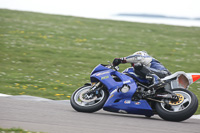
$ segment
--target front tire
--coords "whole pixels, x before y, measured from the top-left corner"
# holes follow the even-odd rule
[[[173,93],[174,93],[179,96],[179,101],[175,102],[172,101],[170,104],[170,106],[168,106],[164,103],[156,103],[156,110],[159,116],[165,120],[172,121],[176,121],[176,122],[185,120],[191,117],[196,111],[198,107],[198,100],[196,96],[190,91],[185,89],[181,89],[182,88],[178,89],[173,89]]]
[[[77,111],[80,112],[87,112],[91,113],[97,111],[101,109],[105,103],[108,97],[108,92],[106,90],[102,89],[101,89],[99,93],[100,93],[100,96],[96,97],[96,96],[91,97],[91,99],[86,101],[82,98],[83,93],[84,93],[90,90],[91,86],[84,86],[78,89],[72,94],[70,102],[72,107]]]

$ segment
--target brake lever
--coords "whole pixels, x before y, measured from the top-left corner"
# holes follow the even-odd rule
[[[117,72],[119,70],[119,66],[115,66],[114,68]]]
[[[114,66],[113,65],[110,61],[106,61],[108,62],[110,66]]]
[[[114,66],[110,61],[106,61],[109,63],[110,68],[116,70],[114,71],[118,71],[119,70],[119,66]]]

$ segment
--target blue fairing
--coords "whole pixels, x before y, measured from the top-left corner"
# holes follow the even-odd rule
[[[105,85],[107,89],[110,94],[109,97],[104,105],[103,109],[107,111],[116,112],[124,112],[136,114],[149,115],[149,116],[153,114],[150,106],[146,100],[134,101],[132,101],[132,98],[137,89],[137,85],[133,79],[133,78],[130,77],[124,74],[105,67],[103,65],[99,65],[92,71],[91,76],[91,82],[97,82],[99,81]],[[119,90],[125,85],[127,86],[131,89],[126,93],[123,93]],[[118,80],[117,80],[112,77],[118,77]]]
[[[95,67],[91,73],[91,75],[98,72],[106,70],[112,70],[110,69],[105,67],[101,64],[99,64],[99,65]]]

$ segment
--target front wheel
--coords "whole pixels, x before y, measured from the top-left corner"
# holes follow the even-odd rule
[[[159,116],[165,120],[172,121],[182,121],[187,119],[191,117],[196,111],[198,107],[198,100],[196,96],[190,91],[185,89],[181,89],[181,88],[179,89],[173,89],[173,93],[175,93],[179,98],[179,100],[177,101],[170,101],[168,105],[164,103],[156,103],[156,110]]]
[[[108,92],[106,90],[102,89],[99,90],[99,94],[97,95],[96,95],[92,93],[87,93],[90,91],[91,87],[92,86],[84,86],[78,89],[72,94],[70,102],[72,107],[77,111],[82,112],[94,112],[100,110],[102,108],[108,97]]]

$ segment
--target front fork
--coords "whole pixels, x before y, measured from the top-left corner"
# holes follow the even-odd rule
[[[98,82],[93,85],[92,86],[91,90],[94,91],[95,90],[100,86],[101,82]]]
[[[100,95],[99,91],[102,89],[101,82],[99,82],[95,83],[93,86],[92,84],[92,89],[91,87],[90,91],[89,91],[84,94],[91,95],[92,94],[97,96],[98,98]]]

